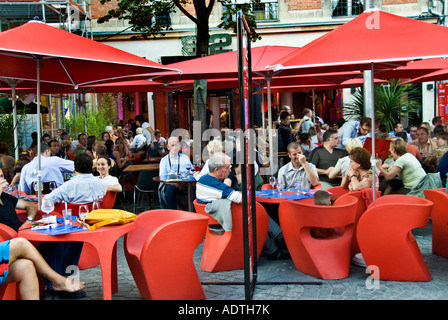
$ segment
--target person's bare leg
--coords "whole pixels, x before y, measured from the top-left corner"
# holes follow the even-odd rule
[[[33,262],[35,268],[38,274],[49,280],[53,285],[53,289],[56,291],[61,291],[74,292],[84,288],[84,282],[73,280],[69,281],[68,279],[54,271],[46,262],[35,247],[27,240],[23,238],[13,238],[10,243],[10,264],[11,264],[18,259],[27,259]]]
[[[5,283],[17,282],[20,295],[22,300],[39,300],[39,283],[35,268],[31,260],[23,259],[18,259],[13,262],[9,264],[8,274],[5,280]]]

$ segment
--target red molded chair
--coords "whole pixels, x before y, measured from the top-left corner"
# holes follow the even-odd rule
[[[356,232],[358,223],[360,218],[370,204],[373,194],[373,188],[366,188],[359,191],[355,191],[342,194],[335,200],[334,204],[338,204],[341,201],[348,196],[352,196],[358,199],[357,207],[356,211],[354,227],[355,233],[354,231],[351,249],[351,257],[361,252],[358,244]],[[381,197],[381,192],[377,190],[376,197],[377,198]]]
[[[244,267],[243,215],[242,204],[231,203],[232,219],[232,231],[220,235],[207,228],[200,268],[208,272],[214,272],[243,269]],[[269,226],[269,220],[265,209],[260,203],[256,202],[256,214],[257,258],[259,257],[265,242]],[[197,213],[205,215],[209,218],[209,224],[220,224],[205,212],[205,204],[200,204],[195,199],[193,203]]]
[[[20,296],[19,291],[17,285],[17,283],[10,283],[8,284],[4,284],[0,285],[0,300],[20,300]],[[16,231],[8,226],[0,223],[0,242],[3,242],[17,237],[18,235]]]
[[[328,280],[333,279],[342,279],[348,277],[350,264],[351,243],[354,230],[354,223],[357,204],[357,199],[354,197],[345,197],[337,205],[325,206],[290,201],[282,202],[279,207],[279,214],[280,224],[286,244],[292,259],[297,270],[317,278]],[[333,228],[335,229],[329,237],[323,238],[316,238],[311,235],[311,228]]]
[[[429,190],[424,190],[425,198],[433,202],[434,204],[431,212],[432,224],[432,252],[437,255],[448,258],[448,195],[445,189],[427,189]]]
[[[357,232],[358,243],[365,262],[371,272],[376,273],[370,266],[378,267],[377,277],[381,280],[410,281],[431,281],[431,275],[427,267],[411,230],[417,228],[426,227],[433,204],[430,200],[417,197],[404,195],[387,195],[379,198],[370,205],[359,220]]]
[[[349,189],[345,188],[344,188],[341,186],[334,186],[336,187],[331,187],[325,190],[328,191],[331,195],[331,200],[335,200],[341,196],[341,195],[349,193]]]
[[[205,297],[197,271],[193,261],[193,254],[197,246],[202,243],[207,225],[208,218],[193,213],[179,210],[158,209],[140,213],[135,220],[136,228],[125,236],[124,243],[125,255],[130,269],[142,297],[155,300],[166,299],[175,300],[173,299],[190,300],[205,299]]]
[[[105,195],[101,201],[100,200],[100,205],[101,209],[110,209],[114,208],[116,198],[117,194],[116,192],[113,192],[109,190],[107,190]]]

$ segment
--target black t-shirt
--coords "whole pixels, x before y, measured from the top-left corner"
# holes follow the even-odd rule
[[[314,148],[310,155],[309,160],[310,163],[315,164],[316,168],[323,169],[327,169],[330,167],[334,167],[339,159],[347,155],[347,151],[341,149],[335,148],[331,154],[324,146],[319,146],[321,147]],[[341,179],[338,178],[334,179],[329,179],[327,175],[319,174],[319,180],[328,182],[334,185],[340,184]]]
[[[294,141],[293,136],[291,133],[291,127],[283,124],[279,124],[278,129],[279,138],[278,145],[278,151],[281,152],[285,152],[287,151],[287,147],[289,143]]]
[[[4,224],[10,227],[16,231],[18,231],[22,223],[19,219],[17,214],[15,210],[17,205],[18,199],[6,193],[2,192],[0,198],[3,204],[0,204],[0,223]]]

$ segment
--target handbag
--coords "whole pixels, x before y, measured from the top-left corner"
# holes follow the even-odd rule
[[[103,226],[114,225],[120,225],[128,223],[134,221],[138,215],[133,214],[133,213],[118,209],[99,209],[89,212],[87,217],[85,220],[86,226],[92,231],[99,227]]]

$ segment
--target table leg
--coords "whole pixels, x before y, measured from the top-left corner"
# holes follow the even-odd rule
[[[190,184],[188,184],[188,210],[189,212],[193,212],[192,195],[192,185]]]
[[[102,278],[103,294],[103,300],[112,300],[112,294],[118,291],[117,261],[116,244],[116,240],[111,240],[101,244],[101,248],[97,246],[93,242],[92,245],[96,248],[99,258]]]

